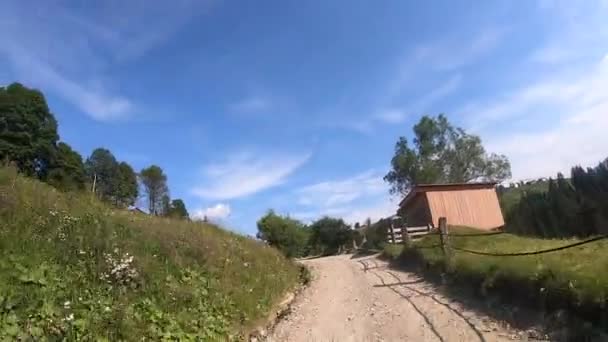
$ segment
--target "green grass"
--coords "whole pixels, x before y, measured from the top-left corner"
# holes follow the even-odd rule
[[[396,259],[400,256],[403,251],[403,249],[404,245],[400,244],[386,244],[383,249],[382,251],[382,255],[390,259]]]
[[[231,338],[236,339],[266,317],[271,308],[299,281],[300,271],[298,267],[275,250],[255,240],[225,231],[213,225],[153,217],[110,208],[91,198],[90,194],[74,193],[65,194],[37,181],[19,176],[10,168],[0,168],[0,340],[29,339],[114,341],[123,340],[202,340]]]
[[[454,250],[451,264],[447,264],[441,248],[433,246],[440,244],[439,237],[430,235],[418,240],[413,247],[404,249],[399,258],[403,261],[415,261],[423,264],[429,269],[441,272],[447,272],[455,279],[473,286],[479,286],[482,293],[494,291],[531,303],[538,304],[547,309],[568,309],[604,327],[608,326],[608,318],[605,312],[608,301],[608,240],[603,240],[586,245],[552,253],[529,256],[501,257],[475,255]],[[451,245],[471,250],[500,253],[510,253],[534,251],[556,247],[579,241],[575,239],[543,239],[515,236],[510,233],[485,237],[451,238]],[[468,228],[451,228],[451,233],[465,234],[478,231]],[[395,258],[397,247],[384,252],[389,257]]]

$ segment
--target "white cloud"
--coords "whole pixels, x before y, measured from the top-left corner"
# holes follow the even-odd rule
[[[399,107],[388,108],[379,110],[369,119],[350,123],[352,128],[363,133],[368,133],[372,131],[374,121],[381,122],[387,124],[396,124],[404,122],[409,114],[419,115],[429,109],[433,104],[457,90],[462,81],[462,77],[459,73],[449,78],[445,82],[434,88],[424,95],[411,102]]]
[[[417,47],[412,55],[406,61],[402,67],[403,70],[414,70],[416,65],[420,65],[421,62],[435,70],[442,71],[446,71],[453,70],[472,63],[485,55],[497,46],[508,31],[504,28],[485,28],[469,39],[454,39],[434,42]]]
[[[311,221],[323,216],[343,217],[349,223],[362,222],[369,217],[374,221],[396,213],[396,206],[389,197],[387,184],[383,180],[383,174],[372,169],[359,174],[342,179],[321,182],[306,186],[296,190],[296,202],[305,209],[294,212],[292,216],[305,221]]]
[[[546,13],[547,36],[545,41],[532,51],[519,67],[524,68],[521,77],[525,83],[487,100],[478,100],[468,104],[456,113],[464,115],[468,127],[481,135],[490,151],[506,154],[511,161],[514,180],[546,176],[554,176],[558,171],[568,175],[573,165],[593,166],[608,156],[608,100],[608,61],[605,57],[608,50],[608,7],[597,2],[558,2],[544,2],[541,7]]]
[[[222,162],[209,165],[204,170],[204,176],[203,184],[195,188],[192,192],[196,196],[213,199],[228,199],[244,197],[284,183],[291,174],[309,160],[311,153],[296,155],[281,155],[262,153],[256,155],[246,152],[231,156]]]
[[[272,107],[272,103],[268,98],[260,96],[253,96],[241,100],[238,102],[231,104],[229,107],[230,110],[239,113],[257,113],[268,110]]]
[[[602,61],[575,74],[568,72],[559,77],[554,77],[514,91],[512,95],[488,104],[488,111],[483,111],[484,106],[475,105],[480,111],[473,121],[483,121],[480,131],[490,150],[506,154],[511,160],[514,178],[518,179],[545,176],[554,176],[558,171],[568,174],[571,167],[578,164],[590,166],[595,164],[608,156],[608,107],[608,61]],[[496,125],[502,125],[506,122],[524,122],[537,118],[531,124],[531,129],[505,133],[491,129]]]
[[[56,94],[68,101],[93,118],[100,121],[109,121],[123,118],[131,113],[134,107],[132,103],[129,99],[119,95],[111,95],[101,89],[88,88],[78,83],[59,74],[50,66],[32,56],[12,50],[9,54],[15,68],[20,76],[22,81],[27,85],[36,87],[45,90],[50,89],[52,93]]]
[[[368,200],[366,203],[355,205],[342,206],[327,208],[320,208],[316,210],[298,211],[290,215],[295,218],[307,222],[311,222],[324,216],[337,217],[343,218],[348,224],[353,224],[357,222],[362,223],[368,218],[373,222],[383,218],[395,215],[397,211],[397,204],[392,201],[386,196],[385,198]]]
[[[216,220],[223,220],[229,217],[231,213],[231,207],[227,204],[221,203],[217,203],[216,205],[209,207],[195,210],[193,214],[191,215],[193,219],[198,220],[202,220],[206,218],[211,221]]]
[[[379,111],[378,113],[374,115],[374,118],[380,121],[385,123],[392,124],[400,123],[404,121],[407,115],[405,111],[401,109],[391,108],[393,109],[387,109]]]
[[[94,119],[102,121],[121,119],[133,113],[135,107],[132,99],[121,93],[111,76],[110,69],[117,63],[135,59],[139,57],[165,41],[202,9],[198,2],[183,1],[173,2],[158,1],[152,2],[128,2],[108,1],[98,4],[93,12],[60,3],[36,3],[33,8],[29,2],[7,0],[0,3],[0,58],[4,54],[13,70],[13,78],[63,99]]]
[[[350,203],[357,199],[367,196],[371,196],[388,192],[386,184],[384,183],[382,174],[372,170],[341,180],[326,181],[306,186],[297,190],[298,202],[303,205],[314,205],[322,207],[330,207],[343,204]]]

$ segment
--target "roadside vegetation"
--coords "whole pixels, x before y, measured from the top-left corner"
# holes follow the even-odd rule
[[[139,214],[111,207],[99,201],[89,193],[77,192],[64,193],[36,180],[18,175],[14,168],[2,167],[0,171],[0,306],[0,340],[89,340],[106,341],[147,339],[152,340],[198,340],[236,338],[262,320],[286,292],[298,284],[300,269],[274,249],[252,239],[225,231],[210,224]]]
[[[275,247],[288,257],[298,257],[328,255],[336,254],[352,250],[356,244],[361,242],[361,238],[359,234],[344,222],[343,219],[327,217],[321,218],[308,225],[301,222],[288,216],[279,215],[271,210],[257,222],[258,232],[257,237],[267,243],[271,246]]]
[[[608,240],[602,240],[585,245],[551,253],[527,256],[511,256],[507,257],[475,255],[455,250],[449,264],[444,256],[438,235],[428,235],[418,240],[410,247],[405,249],[403,245],[387,245],[383,252],[384,256],[394,260],[401,264],[418,266],[424,272],[446,275],[455,282],[474,288],[482,295],[499,294],[509,300],[549,312],[559,310],[564,310],[598,326],[604,327],[608,326],[608,317],[605,312],[608,302],[608,256],[605,252],[608,247]],[[580,241],[576,238],[560,239],[531,238],[506,233],[484,237],[451,238],[450,242],[453,247],[489,253],[512,253],[536,251],[557,247]],[[450,233],[459,234],[479,233],[478,230],[461,227],[450,227]]]

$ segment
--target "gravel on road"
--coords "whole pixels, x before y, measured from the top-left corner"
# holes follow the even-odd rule
[[[482,314],[468,309],[459,303],[442,296],[433,286],[414,274],[389,268],[387,263],[375,257],[353,258],[349,255],[341,255],[303,261],[311,270],[313,277],[311,284],[298,297],[292,306],[290,314],[276,325],[268,337],[267,341],[415,341],[439,341],[443,342],[460,341],[509,341],[521,338],[523,334]]]

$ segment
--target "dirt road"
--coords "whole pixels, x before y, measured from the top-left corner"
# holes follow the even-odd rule
[[[346,255],[304,261],[313,271],[313,282],[298,298],[292,308],[292,312],[274,328],[269,337],[269,341],[443,341],[509,341],[517,336],[517,332],[504,327],[481,314],[467,310],[459,304],[441,296],[432,286],[413,274],[390,269],[385,262],[374,257],[352,258]]]

